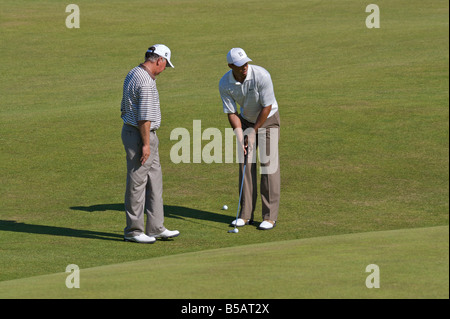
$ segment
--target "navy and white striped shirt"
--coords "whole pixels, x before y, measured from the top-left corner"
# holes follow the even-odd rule
[[[121,116],[124,123],[138,128],[138,121],[146,120],[151,122],[151,130],[157,130],[160,126],[161,122],[160,101],[155,79],[144,69],[140,66],[137,66],[130,71],[124,80],[123,91],[123,96],[121,104]]]

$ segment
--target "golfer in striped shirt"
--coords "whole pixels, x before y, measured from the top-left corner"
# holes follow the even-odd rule
[[[162,174],[158,150],[159,141],[155,131],[160,127],[161,117],[159,96],[156,84],[156,76],[163,72],[167,66],[174,67],[170,60],[171,52],[167,46],[158,44],[149,48],[145,55],[145,62],[134,68],[126,76],[123,87],[123,96],[121,104],[121,116],[123,120],[122,139],[126,154],[127,164],[127,176],[125,198],[126,226],[124,230],[124,240],[142,243],[154,243],[157,238],[169,238],[179,236],[179,231],[170,231],[164,227],[164,214],[162,194]],[[144,223],[144,212],[147,216],[147,224]]]

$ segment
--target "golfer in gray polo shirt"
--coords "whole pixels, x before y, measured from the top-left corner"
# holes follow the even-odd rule
[[[223,112],[227,114],[230,124],[237,136],[237,140],[244,148],[244,152],[248,151],[249,160],[246,168],[242,193],[241,211],[238,219],[232,222],[232,226],[242,226],[253,223],[254,213],[257,197],[256,158],[256,148],[259,143],[260,152],[262,142],[270,160],[264,163],[261,160],[261,176],[260,185],[262,205],[262,221],[258,228],[265,230],[271,229],[277,224],[280,196],[280,172],[278,154],[278,146],[280,123],[278,108],[278,104],[275,98],[272,80],[268,71],[259,66],[248,64],[251,60],[242,48],[232,48],[227,55],[227,60],[230,70],[222,77],[219,83],[219,89],[223,105]],[[244,165],[240,163],[240,179],[242,178]]]
[[[127,166],[127,174],[125,198],[126,226],[124,230],[124,240],[142,243],[154,243],[157,238],[169,238],[179,236],[179,231],[170,231],[164,227],[164,212],[162,194],[162,174],[158,148],[159,142],[156,132],[160,126],[161,118],[159,95],[156,85],[156,76],[165,70],[166,66],[173,67],[171,60],[171,51],[166,45],[158,44],[149,48],[145,55],[145,62],[134,68],[126,76],[123,87],[123,96],[121,106],[121,116],[123,120],[122,139],[126,154]],[[144,212],[147,216],[147,225],[144,224]]]

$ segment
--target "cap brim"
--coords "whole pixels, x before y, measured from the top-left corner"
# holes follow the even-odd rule
[[[253,60],[249,59],[251,58],[246,57],[241,60],[234,63],[234,65],[237,65],[235,66],[240,67]]]
[[[174,68],[174,66],[170,61],[166,59],[167,63],[168,66],[172,68]]]

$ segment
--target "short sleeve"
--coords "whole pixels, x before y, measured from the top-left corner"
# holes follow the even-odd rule
[[[237,108],[236,103],[232,96],[230,94],[227,89],[226,89],[221,85],[219,83],[219,87],[220,95],[222,100],[223,106],[223,112],[226,113],[235,113],[237,112]]]
[[[264,75],[261,77],[261,81],[258,85],[258,90],[259,92],[261,105],[264,107],[267,107],[276,103],[276,102],[273,85],[272,80],[270,74],[266,71]]]
[[[156,121],[159,116],[159,95],[157,90],[154,85],[146,85],[141,87],[140,91],[140,95],[138,111],[138,121],[145,120]]]

